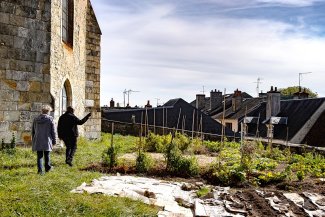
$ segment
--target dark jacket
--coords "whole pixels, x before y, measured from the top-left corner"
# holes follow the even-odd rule
[[[64,139],[68,138],[77,137],[79,136],[78,129],[77,125],[82,125],[89,119],[90,115],[90,113],[81,120],[77,118],[74,114],[69,112],[65,112],[64,114],[60,116],[58,123],[58,136],[60,139]]]
[[[56,144],[56,138],[55,129],[52,117],[46,114],[42,114],[40,115],[34,119],[32,129],[32,150],[35,151],[52,151],[53,145]]]

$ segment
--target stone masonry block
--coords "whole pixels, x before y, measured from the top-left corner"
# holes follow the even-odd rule
[[[18,107],[17,106],[17,102],[1,102],[0,105],[0,111],[16,111]]]
[[[18,110],[21,111],[29,111],[31,108],[31,103],[27,102],[29,103],[23,103],[19,102],[18,105]]]
[[[29,121],[30,119],[30,112],[28,111],[23,111],[20,113],[20,117],[19,120],[22,121]]]
[[[3,101],[8,101],[10,102],[14,100],[13,98],[14,98],[13,90],[4,90],[0,91],[0,99]]]
[[[19,121],[20,116],[20,112],[18,111],[5,111],[4,114],[4,121]]]
[[[33,72],[35,68],[34,63],[29,61],[15,60],[11,60],[9,63],[9,69],[17,71],[20,71]]]
[[[16,7],[15,14],[19,16],[31,18],[36,18],[36,10],[33,8],[22,5],[16,5]]]
[[[2,23],[9,23],[9,13],[0,12],[0,19]]]
[[[85,100],[85,107],[93,107],[94,105],[94,100]]]
[[[18,81],[17,83],[17,87],[16,89],[20,91],[29,91],[30,85],[28,81]]]
[[[42,103],[34,102],[33,102],[31,107],[31,111],[36,111],[40,112],[42,108]]]
[[[12,25],[6,23],[2,23],[1,21],[0,26],[2,36],[3,35],[13,36],[17,35],[17,31],[18,32],[16,27]],[[1,19],[1,15],[0,17]]]
[[[35,81],[31,81],[33,82],[29,82],[30,88],[29,86],[29,91],[32,92],[41,92],[42,88],[41,82]]]
[[[5,45],[7,47],[12,48],[14,44],[14,36],[4,35],[0,35],[0,45],[3,46]]]
[[[94,85],[93,81],[86,81],[86,87],[93,87]]]
[[[0,121],[0,131],[3,132],[9,131],[9,122],[5,121]]]

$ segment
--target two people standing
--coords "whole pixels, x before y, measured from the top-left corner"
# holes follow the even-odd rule
[[[56,137],[55,128],[54,124],[53,119],[49,114],[52,109],[49,105],[44,105],[42,108],[42,114],[35,118],[33,122],[32,131],[32,150],[37,152],[37,161],[38,173],[43,174],[43,156],[45,159],[45,172],[49,172],[52,168],[50,161],[50,153],[56,143]],[[64,114],[59,118],[58,129],[58,137],[64,141],[66,148],[66,161],[65,161],[68,165],[72,166],[72,161],[77,148],[77,137],[79,136],[78,131],[77,125],[82,125],[88,120],[91,115],[91,112],[80,121],[74,114],[74,110],[70,105]]]

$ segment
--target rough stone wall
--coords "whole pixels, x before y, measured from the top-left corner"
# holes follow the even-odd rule
[[[85,125],[85,135],[89,138],[99,138],[101,130],[101,123],[100,100],[100,55],[101,31],[100,29],[90,1],[88,0],[87,17],[87,22],[86,45],[86,74],[85,72],[86,80],[86,87],[85,91],[86,101],[86,112],[92,112],[92,117]]]
[[[51,12],[52,16],[51,27],[51,56],[50,61],[51,65],[50,69],[51,77],[51,93],[55,100],[55,109],[54,116],[56,123],[59,117],[62,113],[61,104],[61,92],[66,80],[70,81],[71,87],[71,98],[72,96],[71,104],[75,109],[76,117],[83,118],[85,111],[85,105],[86,101],[85,96],[85,87],[86,83],[85,78],[86,56],[86,28],[87,0],[74,0],[74,29],[73,48],[69,47],[62,41],[61,30],[61,15],[62,9],[61,0],[51,0],[52,7]],[[84,130],[84,126],[79,126],[80,134],[83,135]]]
[[[30,133],[32,122],[35,116],[39,115],[41,107],[43,103],[52,103],[50,92],[50,65],[49,65],[51,17],[51,4],[49,0],[22,1],[2,0],[0,2],[0,139],[4,139],[7,143],[11,138],[13,132],[18,142],[30,143],[31,139]]]

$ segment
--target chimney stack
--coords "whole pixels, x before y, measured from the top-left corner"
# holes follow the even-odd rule
[[[110,108],[114,108],[115,107],[115,103],[112,97],[110,103]]]
[[[148,100],[146,106],[145,104],[145,108],[152,108],[152,105],[150,104],[150,100]]]
[[[273,86],[271,86],[271,90],[267,92],[266,112],[266,119],[268,119],[272,117],[272,116],[276,116],[280,111],[280,102],[281,96],[280,92],[277,91],[277,86],[273,91]]]
[[[197,94],[196,97],[196,108],[200,110],[205,107],[205,94]]]
[[[232,99],[232,111],[234,112],[238,111],[241,107],[242,102],[243,98],[242,96],[242,92],[237,89],[236,91],[235,89]]]
[[[222,92],[218,90],[217,92],[216,88],[213,92],[213,90],[211,90],[210,95],[210,107],[209,109],[211,110],[217,108],[219,106],[221,106],[222,102]]]
[[[309,98],[309,94],[310,93],[306,92],[306,88],[305,87],[303,91],[301,91],[301,87],[299,87],[299,91],[293,94],[293,99],[307,99]]]

